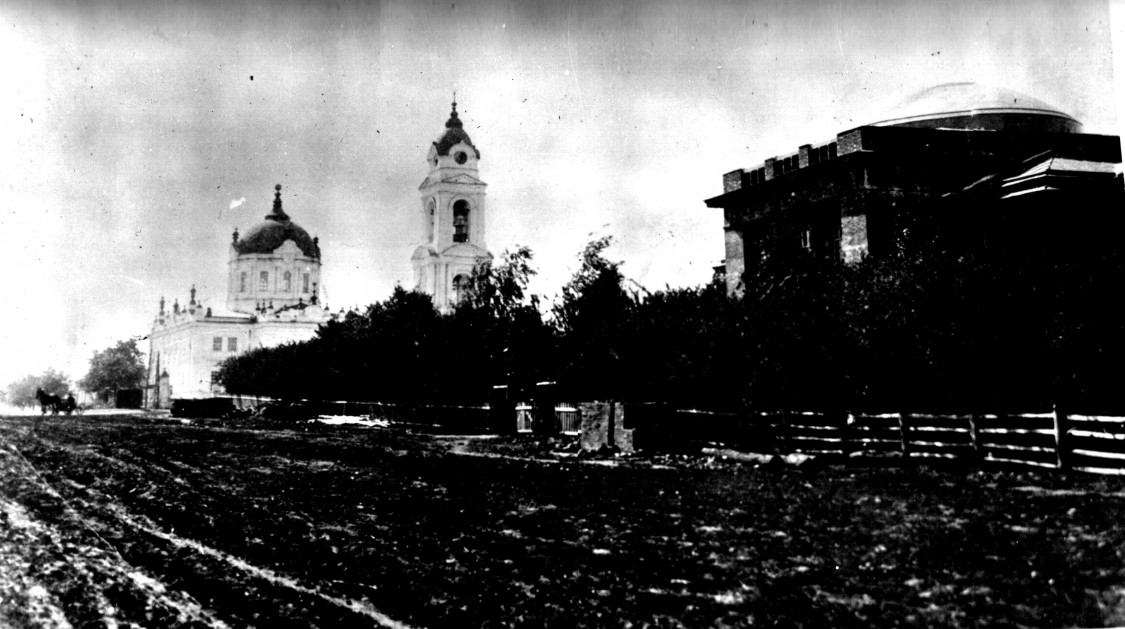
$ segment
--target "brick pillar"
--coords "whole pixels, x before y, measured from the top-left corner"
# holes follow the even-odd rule
[[[838,155],[845,155],[865,149],[865,138],[862,129],[854,129],[837,135]]]
[[[723,174],[723,189],[724,193],[734,191],[742,188],[744,170],[739,169]]]
[[[581,425],[580,444],[583,450],[594,451],[608,447],[613,441],[612,413],[613,409],[613,402],[602,402],[585,402],[578,404],[581,415]]]
[[[741,295],[744,289],[744,275],[746,271],[746,256],[743,236],[740,230],[728,227],[724,230],[725,260],[725,279],[728,295]]]

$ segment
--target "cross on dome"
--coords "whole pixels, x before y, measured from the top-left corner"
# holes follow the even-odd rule
[[[290,216],[284,212],[281,199],[281,184],[276,184],[272,211],[264,216],[266,220],[252,227],[242,236],[236,230],[232,245],[238,255],[272,253],[287,240],[292,240],[306,256],[319,260],[320,256],[318,244],[305,230],[291,220]]]
[[[438,140],[433,143],[438,156],[450,155],[450,149],[455,145],[459,143],[464,143],[473,150],[474,155],[478,160],[480,157],[480,151],[475,146],[467,133],[463,130],[463,123],[460,119],[456,107],[457,103],[455,93],[450,116],[445,125],[446,129]]]
[[[445,124],[445,128],[462,128],[464,123],[459,119],[456,107],[455,92],[454,94],[454,99],[452,103],[452,108],[449,120]]]
[[[286,215],[282,208],[281,194],[282,184],[276,184],[275,189],[275,198],[273,204],[272,212],[264,217],[268,220],[281,221],[289,221],[290,219],[288,215]]]

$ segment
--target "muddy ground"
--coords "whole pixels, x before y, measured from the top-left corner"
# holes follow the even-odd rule
[[[704,456],[653,456],[591,461],[551,454],[567,445],[519,439],[475,439],[428,435],[395,428],[199,426],[142,417],[0,418],[0,626],[55,627],[780,627],[1051,627],[1125,624],[1125,481],[1085,476],[966,469],[761,467]]]

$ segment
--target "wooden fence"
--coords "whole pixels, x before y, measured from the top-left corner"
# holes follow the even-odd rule
[[[1067,414],[1061,411],[1010,414],[850,413],[784,412],[735,414],[650,408],[640,405],[637,418],[629,422],[637,432],[637,443],[660,449],[671,444],[693,447],[702,445],[723,446],[751,452],[822,455],[860,460],[883,459],[944,459],[983,463],[1002,463],[1112,474],[1125,474],[1125,416]]]
[[[766,454],[804,454],[863,460],[947,459],[982,464],[1012,464],[1110,474],[1125,474],[1125,416],[1070,414],[1058,409],[1042,409],[1038,412],[1002,414],[972,413],[936,414],[932,413],[758,412],[729,413],[670,408],[664,405],[627,403],[620,428],[633,431],[632,442],[640,449],[663,451],[721,447]],[[542,434],[578,434],[581,429],[581,403],[540,401],[523,403],[501,401],[479,406],[430,406],[341,401],[311,402],[318,414],[373,416],[397,423],[417,425],[458,432],[538,432]],[[235,405],[244,408],[269,400],[243,397],[234,399]]]

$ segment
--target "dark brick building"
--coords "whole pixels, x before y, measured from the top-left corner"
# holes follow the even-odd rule
[[[738,292],[745,276],[767,256],[810,255],[831,257],[847,262],[891,253],[909,245],[908,231],[927,239],[940,237],[959,246],[1001,252],[1017,247],[1080,247],[1086,237],[1119,239],[1121,209],[1120,142],[1116,136],[1083,134],[1078,120],[1037,100],[1013,92],[985,88],[969,83],[939,85],[917,94],[886,120],[844,131],[828,142],[801,145],[794,153],[774,157],[753,168],[736,170],[723,175],[723,195],[706,200],[707,206],[724,210],[726,238],[725,276],[729,292]]]

